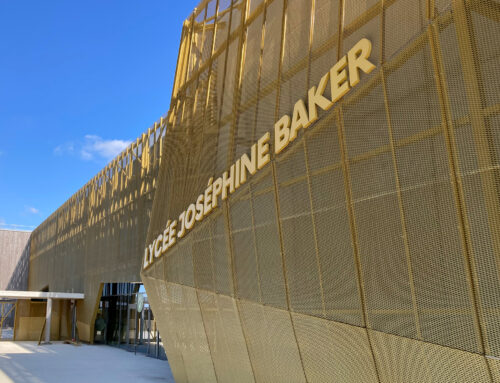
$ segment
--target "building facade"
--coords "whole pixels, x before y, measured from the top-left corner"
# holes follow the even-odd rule
[[[0,229],[0,290],[23,290],[27,289],[29,258],[29,244],[30,232],[25,231]],[[8,329],[13,328],[16,314],[15,306],[13,300],[3,299],[0,298],[0,339],[5,339]]]
[[[143,280],[158,323],[176,382],[500,382],[500,2],[491,0],[204,0],[184,24],[176,76],[146,244],[141,256]]]
[[[136,254],[141,253],[147,231],[155,189],[166,125],[162,118],[115,158],[33,231],[30,238],[29,277],[26,282],[30,290],[56,292],[83,293],[86,298],[77,302],[77,326],[79,338],[86,342],[94,342],[94,325],[103,287],[107,283],[117,283],[140,282],[140,258]],[[19,311],[20,316],[19,320],[31,321],[36,320],[36,324],[30,326],[25,339],[38,339],[43,323],[45,305],[35,310],[28,308]],[[61,316],[69,316],[68,307],[61,309]],[[53,339],[60,338],[55,331]],[[53,326],[57,326],[57,320],[53,320]],[[68,333],[60,332],[62,337]],[[23,331],[19,327],[17,332]]]
[[[0,229],[0,290],[23,290],[27,289],[28,270],[29,260],[29,246],[30,232],[26,231]]]
[[[30,234],[0,232],[0,281],[6,289],[85,293],[85,299],[77,304],[77,328],[81,340],[93,342],[96,315],[104,283],[144,282],[176,382],[500,382],[500,43],[500,2],[491,0],[203,0],[184,24],[170,111]],[[17,339],[38,339],[44,322],[44,302],[22,302],[16,311]],[[69,336],[69,305],[61,304],[55,310],[51,331],[54,339]]]

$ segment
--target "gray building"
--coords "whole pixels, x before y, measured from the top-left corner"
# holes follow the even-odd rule
[[[29,254],[29,239],[32,232],[0,229],[0,290],[26,290],[28,286]],[[11,300],[0,300],[0,322],[2,329],[12,328],[14,324],[15,311]],[[0,331],[0,338],[5,338],[6,334],[11,334],[11,332],[5,331]]]
[[[0,290],[26,290],[28,281],[29,255],[29,239],[32,232],[0,229]]]

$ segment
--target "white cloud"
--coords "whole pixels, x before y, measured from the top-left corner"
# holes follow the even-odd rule
[[[53,154],[60,156],[66,154],[73,154],[74,152],[74,143],[70,142],[63,144],[56,147],[53,152],[55,153]]]
[[[87,160],[93,159],[96,156],[109,160],[113,159],[129,145],[130,145],[131,141],[117,140],[118,139],[110,140],[105,140],[98,136],[94,135],[85,135],[85,142],[80,152],[82,159]]]
[[[132,143],[128,141],[116,139],[106,140],[96,135],[86,135],[83,141],[79,142],[68,142],[58,146],[53,151],[57,156],[78,154],[82,160],[103,159],[108,161],[114,158],[128,146]]]
[[[3,218],[0,218],[0,229],[11,230],[22,230],[33,229],[36,227],[34,226],[27,225],[13,224],[7,224]]]
[[[26,213],[27,212],[33,214],[37,214],[39,213],[39,209],[36,208],[31,206],[25,206]]]

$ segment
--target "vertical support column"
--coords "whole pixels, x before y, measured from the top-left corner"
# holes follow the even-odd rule
[[[0,340],[2,337],[2,333],[4,317],[4,303],[0,303],[1,307],[0,320]]]
[[[135,310],[134,325],[135,326],[134,331],[134,354],[136,354],[137,340],[138,319],[137,307],[137,303],[133,306],[135,306]]]
[[[71,323],[71,339],[74,341],[76,341],[76,304],[75,300],[71,300],[71,318],[72,316]]]
[[[156,339],[155,348],[155,353],[156,359],[159,359],[159,332],[157,329],[155,332]],[[155,326],[156,328],[156,323]]]
[[[139,320],[139,332],[140,330],[139,339],[139,345],[142,345],[144,340],[143,334],[144,330],[144,310],[142,310],[141,313]]]
[[[48,297],[47,301],[46,312],[46,317],[45,336],[45,343],[50,343],[50,333],[51,325],[52,305],[52,299]]]
[[[13,341],[17,340],[16,339],[16,334],[17,322],[18,304],[18,300],[16,300],[15,307],[14,325],[13,326]],[[1,328],[0,330],[1,332]],[[1,339],[1,335],[0,337]]]
[[[150,339],[151,323],[151,310],[152,309],[148,308],[147,323],[147,340],[148,344],[147,349],[147,355],[149,355],[149,351],[151,338]]]
[[[126,337],[125,344],[128,346],[130,342],[129,336],[130,328],[130,304],[127,298],[127,313],[126,330]]]
[[[118,346],[120,346],[122,338],[122,296],[120,291],[118,298],[118,317],[119,315],[118,322]]]

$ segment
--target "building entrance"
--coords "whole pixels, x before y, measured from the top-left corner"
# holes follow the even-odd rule
[[[149,356],[161,359],[166,359],[166,357],[153,313],[151,309],[142,283],[105,283],[103,289],[95,324],[94,342],[124,348],[129,351],[143,353]]]

